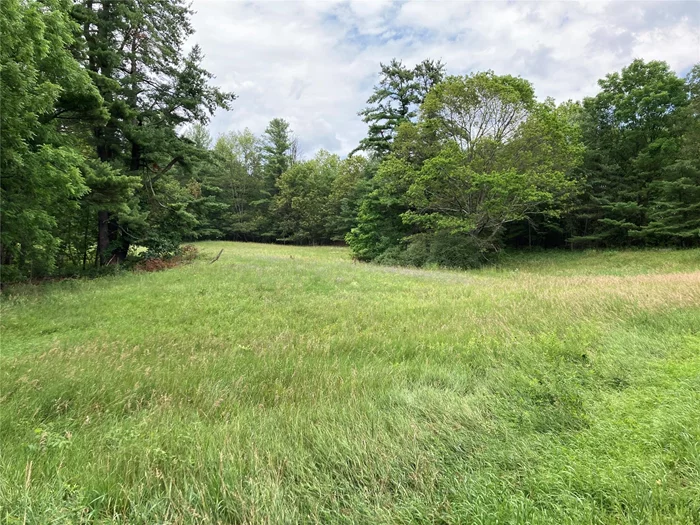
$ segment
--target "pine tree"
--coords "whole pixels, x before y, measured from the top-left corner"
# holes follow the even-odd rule
[[[353,152],[364,150],[380,157],[389,153],[398,129],[403,123],[415,120],[418,108],[423,102],[428,92],[444,78],[444,65],[439,61],[425,60],[410,70],[395,58],[388,64],[381,64],[380,81],[367,101],[369,106],[360,112],[364,122],[369,124],[368,135]]]
[[[651,239],[644,232],[650,223],[652,211],[659,196],[660,182],[664,179],[667,168],[673,163],[679,148],[680,136],[674,129],[674,122],[680,109],[688,104],[683,80],[677,77],[664,62],[635,60],[620,73],[614,73],[599,81],[601,93],[585,100],[582,124],[584,141],[587,147],[583,170],[587,181],[581,205],[577,211],[579,219],[578,234],[573,240],[576,244],[589,243],[611,246],[642,244]]]
[[[271,194],[276,193],[276,189],[275,184],[278,178],[290,167],[292,159],[292,150],[293,140],[288,122],[280,118],[276,118],[271,120],[264,133],[263,142],[263,151],[264,169]]]
[[[662,179],[655,183],[653,189],[658,195],[658,200],[649,213],[649,224],[643,229],[643,234],[652,241],[669,243],[684,246],[697,246],[700,242],[700,63],[689,72],[686,81],[686,88],[689,98],[689,104],[676,112],[673,128],[674,134],[680,137],[675,161],[662,169]]]
[[[190,20],[192,12],[183,0],[83,0],[74,7],[74,17],[82,25],[85,48],[81,53],[107,105],[109,119],[106,124],[93,126],[93,144],[98,160],[109,165],[121,177],[138,176],[140,182],[134,199],[127,203],[102,207],[98,212],[98,258],[102,264],[125,259],[131,243],[137,241],[143,244],[176,244],[181,235],[180,228],[192,227],[193,223],[179,192],[174,190],[168,179],[169,172],[177,164],[185,163],[192,152],[191,144],[181,139],[176,130],[182,124],[205,121],[217,107],[227,108],[234,96],[209,86],[210,74],[201,67],[202,53],[196,45],[188,54],[183,53],[185,41],[193,32]],[[92,194],[103,193],[102,201],[113,202],[101,181],[96,181]]]

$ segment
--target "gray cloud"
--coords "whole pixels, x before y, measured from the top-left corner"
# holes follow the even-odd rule
[[[700,3],[696,0],[667,0],[669,1],[623,2],[610,2],[606,8],[606,16],[633,31],[643,31],[653,29],[662,29],[674,26],[681,22],[686,21],[697,26],[700,21]]]
[[[587,47],[589,52],[606,51],[615,53],[615,55],[622,57],[630,56],[636,41],[635,35],[630,31],[625,31],[617,32],[611,28],[600,26],[592,34]]]
[[[218,112],[212,123],[213,134],[247,127],[260,134],[273,117],[287,118],[300,140],[304,155],[311,156],[321,147],[344,155],[354,148],[367,130],[357,113],[371,92],[380,64],[396,57],[411,65],[427,57],[444,60],[450,73],[459,74],[488,69],[522,76],[532,81],[540,98],[551,96],[558,100],[577,99],[595,93],[597,79],[628,64],[634,58],[666,60],[677,72],[685,71],[700,59],[700,2],[627,2],[563,3],[425,1],[278,1],[242,2],[226,0],[194,0],[196,40],[206,53],[205,66],[216,76],[215,83],[239,95],[232,112]]]
[[[553,48],[541,47],[534,50],[520,49],[515,52],[512,57],[512,62],[517,69],[531,72],[535,76],[539,78],[545,78],[556,74],[562,69],[562,65],[557,59],[553,57]]]

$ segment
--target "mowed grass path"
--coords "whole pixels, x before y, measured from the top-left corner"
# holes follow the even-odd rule
[[[173,270],[14,288],[2,298],[0,380],[0,521],[7,523],[557,523],[700,523],[700,251],[546,253],[508,257],[496,268],[467,272],[417,270],[354,264],[344,248],[310,248],[203,242],[199,247],[212,257],[223,247],[223,256],[213,265],[206,259]]]

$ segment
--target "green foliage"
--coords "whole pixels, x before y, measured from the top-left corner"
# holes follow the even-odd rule
[[[196,148],[189,160],[173,169],[173,178],[178,184],[163,187],[164,181],[158,181],[153,196],[170,195],[170,205],[154,207],[148,223],[134,224],[131,230],[140,236],[140,244],[148,246],[151,240],[187,238],[258,240],[303,243],[325,243],[341,241],[356,224],[359,206],[367,192],[372,168],[364,157],[356,156],[341,161],[337,156],[320,151],[313,160],[300,161],[295,158],[295,140],[287,123],[281,119],[273,119],[262,137],[257,137],[249,130],[227,133],[217,138],[213,150],[206,150],[212,141],[205,127],[195,126],[186,130],[185,139]],[[137,233],[146,225],[150,232]],[[169,236],[169,232],[178,232],[178,236]]]
[[[658,196],[655,204],[649,212],[649,223],[644,229],[644,236],[654,242],[685,246],[692,246],[700,243],[700,63],[689,72],[686,81],[686,89],[689,95],[689,104],[676,110],[675,133],[681,134],[674,161],[661,169],[660,179],[650,184],[650,190]]]
[[[416,65],[414,69],[409,69],[394,58],[389,64],[381,64],[380,81],[367,101],[370,105],[359,113],[363,117],[363,121],[369,124],[368,134],[355,151],[365,150],[379,157],[389,154],[396,132],[400,126],[415,119],[418,108],[431,88],[441,82],[444,74],[444,65],[440,61],[426,60]]]
[[[337,156],[321,151],[310,161],[299,161],[294,158],[294,139],[286,121],[274,118],[263,137],[256,137],[250,130],[228,133],[218,137],[212,151],[201,150],[186,173],[180,168],[174,172],[181,188],[189,193],[185,210],[193,216],[194,223],[189,238],[219,238],[306,243],[326,243],[340,241],[355,224],[359,206],[368,190],[371,168],[366,159],[358,156],[342,160]],[[205,129],[195,127],[186,132],[187,139],[196,145],[204,146],[212,142]],[[177,231],[188,232],[188,224],[182,224]],[[275,154],[274,143],[279,146]],[[278,173],[286,165],[285,171]]]
[[[327,221],[327,229],[331,241],[344,241],[345,235],[357,225],[357,217],[362,201],[369,190],[369,183],[375,163],[368,162],[363,156],[351,156],[339,163],[337,174],[333,181],[328,201],[329,215]]]
[[[346,241],[350,247],[355,258],[362,261],[370,261],[378,259],[387,250],[397,251],[402,239],[412,231],[401,218],[401,214],[406,210],[404,195],[409,185],[405,178],[406,173],[412,173],[412,166],[406,161],[390,156],[380,163],[377,172],[370,185],[370,191],[361,203],[358,211],[357,224],[346,236]]]
[[[202,173],[208,147],[202,135],[185,140],[176,130],[185,123],[204,122],[217,107],[227,107],[234,97],[208,85],[211,75],[201,67],[202,54],[197,45],[185,53],[185,42],[192,34],[189,7],[183,2],[120,0],[70,2],[58,0],[42,2],[9,0],[3,3],[1,19],[3,39],[1,60],[2,90],[2,229],[0,251],[4,280],[72,271],[97,263],[108,264],[125,260],[131,245],[155,246],[165,239],[172,245],[205,229],[195,214],[209,215],[214,203],[201,198],[201,192],[184,181],[200,184],[195,178]]]
[[[354,226],[359,204],[367,189],[366,178],[366,160],[356,157],[351,157],[343,161],[338,157],[322,150],[310,161],[298,162],[280,176],[277,182],[278,193],[274,202],[275,218],[279,233],[278,240],[305,243],[322,243],[340,239]]]
[[[82,0],[73,7],[73,16],[82,25],[84,48],[79,53],[105,100],[109,118],[105,124],[93,125],[90,141],[97,158],[122,175],[123,186],[128,185],[129,176],[139,176],[140,183],[133,198],[118,212],[112,211],[116,203],[125,204],[119,195],[103,194],[99,199],[113,204],[98,210],[98,230],[97,255],[101,264],[124,260],[132,243],[148,243],[152,236],[175,239],[193,235],[194,218],[186,209],[191,200],[190,195],[176,188],[174,173],[177,165],[184,171],[202,147],[180,136],[176,128],[186,124],[206,121],[217,107],[228,108],[234,96],[209,85],[211,74],[201,67],[202,53],[196,45],[186,54],[184,45],[193,32],[190,20],[192,12],[184,1],[140,0],[102,1]],[[99,184],[92,191],[98,194]]]
[[[2,210],[0,241],[0,261],[2,265],[3,280],[13,280],[30,275],[43,275],[53,270],[61,241],[57,231],[61,220],[78,210],[78,199],[88,191],[83,171],[89,170],[84,159],[70,141],[57,131],[56,116],[72,111],[65,101],[79,99],[86,112],[100,105],[100,97],[86,73],[66,49],[73,44],[73,25],[66,11],[67,2],[23,2],[7,0],[0,11],[0,31],[3,41],[0,51],[0,100],[3,108],[0,114],[0,152],[0,183]]]
[[[601,93],[584,101],[583,133],[587,148],[584,169],[586,184],[579,213],[581,219],[580,232],[573,242],[606,246],[672,242],[679,232],[665,231],[664,223],[681,204],[674,204],[673,186],[681,187],[693,194],[693,181],[684,176],[682,163],[676,166],[684,132],[679,123],[685,113],[688,99],[685,83],[664,62],[636,60],[620,73],[612,73],[599,81]],[[686,233],[698,240],[691,227]],[[678,217],[668,220],[677,223]]]
[[[494,260],[503,246],[694,246],[700,243],[700,65],[683,81],[663,62],[636,62],[600,81],[600,93],[580,103],[538,102],[528,80],[490,71],[444,78],[444,64],[427,59],[410,69],[397,60],[381,65],[380,80],[361,115],[370,128],[359,146],[370,158],[351,155],[346,160],[322,151],[310,160],[300,160],[297,139],[284,119],[274,118],[260,137],[247,130],[212,138],[205,125],[215,108],[228,108],[234,96],[210,85],[211,75],[201,66],[202,52],[196,45],[184,51],[192,35],[191,10],[184,0],[25,1],[9,0],[3,4],[1,65],[2,125],[0,259],[4,281],[48,275],[72,275],[125,260],[135,245],[147,248],[141,253],[168,254],[184,239],[221,239],[305,243],[348,242],[356,259],[396,264],[472,267]]]
[[[337,176],[340,162],[339,157],[321,150],[313,160],[297,163],[281,175],[277,181],[278,192],[274,202],[274,213],[277,218],[280,240],[296,242],[316,243],[329,239],[327,225],[330,219],[329,199],[334,181]]]
[[[294,160],[291,156],[293,139],[291,133],[288,122],[283,119],[276,118],[271,120],[265,131],[263,141],[263,148],[264,168],[268,184],[273,188],[279,177],[292,165]]]
[[[529,82],[521,78],[509,75],[499,76],[490,71],[460,77],[451,76],[436,86],[426,97],[422,112],[425,119],[435,119],[437,136],[444,142],[449,141],[457,143],[462,151],[469,155],[469,161],[480,171],[487,171],[493,168],[493,150],[508,142],[526,120],[535,104],[533,87]]]
[[[180,253],[180,238],[175,239],[164,236],[159,236],[156,232],[148,238],[144,244],[146,250],[143,255],[143,259],[167,259],[175,256]]]
[[[557,216],[576,186],[569,173],[579,162],[583,152],[573,107],[569,105],[558,107],[550,100],[542,104],[535,103],[532,87],[527,81],[509,76],[499,77],[488,71],[464,77],[450,77],[433,89],[425,99],[419,125],[403,124],[395,155],[386,159],[380,168],[380,184],[376,191],[375,204],[386,203],[395,206],[411,238],[405,240],[369,204],[348,241],[357,257],[364,260],[378,258],[387,248],[392,247],[390,259],[397,260],[396,251],[403,246],[426,256],[408,258],[413,265],[422,258],[423,262],[461,267],[478,265],[500,249],[505,226],[510,223],[529,219],[532,215]]]
[[[232,239],[258,239],[268,226],[266,218],[267,208],[260,206],[261,202],[267,202],[269,192],[263,170],[263,153],[261,141],[247,129],[242,132],[224,134],[217,139],[214,149],[214,157],[206,164],[207,176],[204,180],[202,190],[206,196],[212,200],[212,215],[205,220],[220,233],[216,235],[203,231],[202,236],[206,238],[226,237]]]

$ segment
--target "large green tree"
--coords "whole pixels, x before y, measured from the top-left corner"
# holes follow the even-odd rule
[[[329,215],[327,221],[327,232],[331,241],[338,242],[344,241],[346,234],[357,226],[357,218],[360,206],[370,187],[370,179],[373,173],[375,163],[368,161],[364,156],[352,156],[342,160],[339,164],[336,176],[333,181],[328,199]]]
[[[651,184],[651,190],[657,197],[653,207],[649,210],[649,222],[643,230],[644,236],[652,242],[661,242],[683,246],[692,246],[700,244],[700,63],[688,73],[686,80],[686,91],[689,98],[687,106],[676,109],[672,131],[678,138],[674,143],[675,159],[662,168],[660,179]]]
[[[2,204],[0,243],[0,260],[4,279],[13,279],[24,275],[49,272],[54,266],[56,255],[63,241],[60,235],[62,221],[78,211],[78,199],[87,193],[86,172],[91,171],[82,154],[80,136],[70,135],[59,122],[59,117],[75,119],[79,115],[96,119],[104,118],[100,111],[101,98],[86,72],[70,53],[69,47],[74,45],[74,25],[68,14],[70,3],[63,1],[35,1],[3,0],[0,12],[0,32],[2,39],[0,50],[0,197]]]
[[[264,170],[263,157],[264,152],[262,140],[247,129],[242,132],[225,133],[217,140],[214,150],[221,162],[215,182],[219,190],[218,200],[226,206],[225,211],[220,218],[220,227],[227,239],[256,240],[261,239],[261,234],[269,228],[268,211],[271,193]]]
[[[137,193],[126,207],[116,212],[114,207],[105,206],[97,211],[97,247],[99,259],[103,264],[124,259],[131,243],[151,244],[176,243],[181,236],[181,229],[192,228],[193,222],[178,191],[174,191],[169,172],[176,164],[186,162],[192,151],[190,142],[182,140],[177,131],[181,125],[193,122],[204,122],[217,107],[227,108],[233,96],[208,85],[211,75],[201,67],[202,54],[197,45],[185,53],[185,42],[193,33],[190,19],[192,12],[187,3],[181,0],[82,0],[75,5],[73,13],[83,29],[84,49],[78,51],[105,100],[109,114],[106,124],[93,125],[92,142],[98,159],[115,169],[123,176],[137,176],[140,182]],[[94,193],[104,193],[103,202],[113,200],[99,179],[92,189]]]
[[[309,243],[326,243],[334,241],[342,241],[345,235],[355,226],[359,205],[367,191],[368,174],[367,161],[364,157],[351,157],[342,160],[337,156],[321,150],[310,160],[298,162],[288,169],[277,181],[278,191],[274,201],[274,219],[278,232],[278,240],[286,242]]]
[[[598,95],[585,99],[582,123],[583,135],[587,148],[584,166],[586,182],[580,205],[576,212],[578,219],[578,235],[573,238],[575,243],[611,246],[624,246],[668,239],[659,227],[649,228],[662,193],[671,189],[662,183],[670,173],[670,166],[676,162],[682,141],[682,130],[678,128],[679,116],[689,102],[684,81],[675,74],[665,62],[636,60],[620,71],[610,74],[598,82],[601,89]]]
[[[402,141],[380,167],[377,180],[378,186],[360,210],[360,222],[348,238],[353,251],[361,258],[380,258],[390,251],[394,253],[392,261],[419,264],[430,262],[454,266],[466,266],[477,263],[500,249],[504,225],[527,218],[534,213],[558,214],[563,201],[569,197],[575,185],[569,176],[570,169],[579,161],[582,150],[575,123],[569,118],[567,109],[558,107],[551,101],[537,104],[531,84],[523,79],[486,72],[462,77],[450,77],[432,89],[421,108],[421,118],[414,131],[402,129]],[[436,141],[426,149],[421,128],[427,128]],[[386,213],[399,212],[400,221],[387,221]]]
[[[364,150],[380,157],[389,153],[397,131],[401,124],[415,120],[418,108],[431,88],[443,80],[444,66],[440,61],[425,60],[409,70],[400,60],[392,59],[389,64],[381,64],[380,80],[373,93],[367,100],[368,106],[359,113],[369,126],[367,138],[362,139],[356,151]]]
[[[330,213],[329,200],[334,181],[337,176],[340,163],[339,157],[322,150],[311,160],[297,163],[282,174],[277,181],[278,192],[274,202],[274,215],[279,233],[279,240],[306,243],[315,243],[326,242],[329,238],[327,227]]]
[[[292,153],[293,153],[294,138],[293,138],[289,123],[285,120],[280,118],[275,118],[270,121],[263,135],[263,150],[264,168],[268,184],[274,193],[276,191],[275,186],[277,180],[292,164],[294,160]]]

